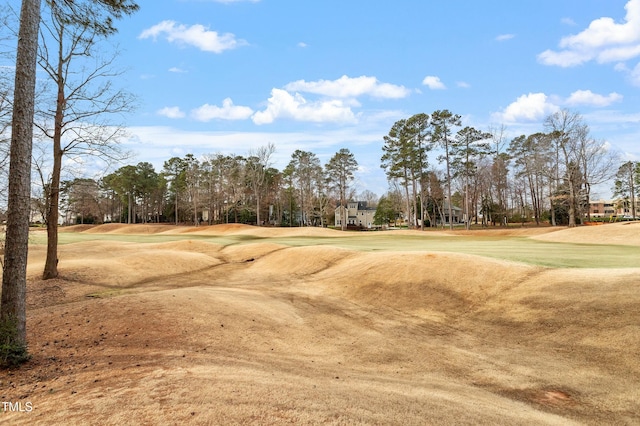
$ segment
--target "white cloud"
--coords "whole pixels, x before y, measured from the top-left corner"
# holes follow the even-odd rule
[[[599,63],[605,63],[628,60],[640,55],[640,0],[629,0],[625,7],[627,12],[623,23],[616,23],[611,17],[602,17],[591,22],[588,28],[577,34],[563,37],[559,43],[560,51],[546,50],[538,55],[539,62],[548,65],[555,65],[563,67],[575,66],[593,60]]]
[[[144,39],[151,38],[155,40],[160,36],[164,35],[170,43],[176,43],[182,45],[188,45],[196,47],[203,51],[217,53],[236,48],[247,44],[245,40],[236,39],[235,35],[230,33],[220,34],[216,31],[212,31],[200,24],[196,24],[189,27],[169,20],[165,20],[143,31],[139,36],[140,39]]]
[[[589,90],[579,90],[572,93],[566,101],[566,104],[572,106],[585,105],[590,106],[605,107],[611,105],[612,103],[622,101],[623,96],[617,93],[613,92],[606,96],[594,93]]]
[[[463,81],[460,81],[456,83],[459,88],[469,88],[472,86],[468,83]]]
[[[591,56],[582,52],[568,51],[556,52],[548,50],[538,55],[538,61],[546,65],[557,65],[563,67],[570,67],[579,65],[592,59]]]
[[[530,94],[520,96],[517,100],[509,105],[501,112],[494,115],[494,118],[501,122],[510,123],[517,123],[523,121],[528,122],[541,120],[548,115],[559,110],[558,106],[549,101],[547,96],[543,93],[528,93]]]
[[[562,23],[569,26],[573,26],[577,25],[575,21],[571,18],[567,17],[561,19],[561,23]]]
[[[273,157],[274,162],[273,167],[283,170],[291,160],[291,154],[297,149],[314,151],[323,162],[327,161],[341,148],[348,146],[355,155],[360,165],[368,168],[372,172],[367,178],[365,188],[381,194],[387,190],[388,184],[385,174],[379,167],[379,147],[381,135],[387,132],[393,121],[380,123],[374,128],[363,128],[359,125],[332,129],[321,128],[316,126],[305,131],[294,131],[282,132],[265,130],[248,132],[236,131],[227,132],[186,130],[163,126],[131,127],[127,129],[128,139],[123,141],[123,148],[136,153],[136,158],[152,163],[157,170],[161,170],[165,161],[174,156],[183,156],[188,152],[201,159],[205,154],[213,154],[217,153],[242,155],[253,149],[271,142],[276,144],[276,152]]]
[[[441,81],[439,77],[435,76],[426,76],[423,80],[422,84],[427,86],[428,87],[432,90],[441,90],[446,89],[446,87]]]
[[[516,123],[520,124],[536,122],[540,121],[550,114],[559,111],[562,106],[582,106],[605,107],[622,100],[623,96],[617,93],[613,92],[606,96],[594,93],[589,90],[579,90],[572,93],[568,98],[564,99],[558,96],[548,96],[543,93],[530,93],[519,97],[502,111],[492,115],[492,119],[499,122],[508,123]]]
[[[292,92],[296,91],[317,94],[332,97],[343,98],[356,97],[366,95],[378,98],[388,98],[395,99],[407,97],[411,91],[403,86],[379,82],[376,77],[363,76],[352,78],[345,75],[336,80],[328,80],[310,81],[300,80],[292,82],[286,85],[285,89]]]
[[[325,101],[309,102],[303,98],[300,94],[293,95],[284,90],[273,88],[268,103],[267,108],[263,111],[256,112],[253,116],[254,123],[258,125],[268,124],[280,118],[286,118],[298,121],[315,122],[319,123],[324,122],[335,122],[346,123],[355,122],[356,118],[351,109],[340,100],[331,100]]]
[[[640,62],[634,68],[630,68],[624,63],[619,63],[614,66],[615,70],[626,74],[627,78],[631,84],[635,86],[640,87]]]
[[[205,104],[202,106],[191,111],[191,115],[195,120],[206,122],[214,119],[229,120],[241,120],[248,119],[254,112],[251,108],[244,106],[235,106],[230,98],[223,99],[222,107],[214,105]]]
[[[300,42],[296,44],[298,45],[297,46],[301,48],[304,48],[308,47],[308,44],[304,42]]]
[[[347,142],[354,153],[358,150],[358,160],[370,153],[377,163],[380,156],[374,148],[379,142],[381,129],[363,129],[357,126],[331,130],[315,128],[307,132],[271,132],[267,131],[245,132],[234,131],[230,132],[185,130],[164,126],[141,126],[128,128],[129,139],[122,142],[127,148],[138,152],[139,157],[156,164],[161,168],[164,161],[174,155],[175,148],[182,148],[182,153],[191,152],[195,155],[214,152],[241,154],[272,141],[276,144],[275,167],[284,168],[289,162],[291,153],[297,149],[312,150],[322,157],[327,159]],[[188,146],[177,145],[175,141],[188,141]],[[382,180],[386,183],[385,173],[381,172]]]
[[[514,38],[516,36],[513,34],[501,34],[503,35],[498,35],[495,39],[495,40],[500,42],[509,40]]]
[[[635,68],[629,73],[629,77],[633,85],[640,87],[640,63],[635,66]]]
[[[187,71],[183,69],[177,67],[173,67],[169,69],[169,72],[176,73],[187,73]]]
[[[158,115],[164,116],[168,118],[175,119],[183,118],[185,117],[185,113],[181,111],[179,107],[165,107],[158,111],[157,112]]]

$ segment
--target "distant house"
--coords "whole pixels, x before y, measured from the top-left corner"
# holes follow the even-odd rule
[[[590,215],[594,217],[609,217],[617,215],[616,202],[612,200],[599,200],[595,201],[590,201]]]
[[[451,207],[452,218],[449,221],[449,204],[447,200],[445,200],[442,207],[442,211],[443,217],[440,218],[439,223],[450,224],[457,224],[461,223],[463,216],[463,210],[459,207],[452,204]]]
[[[344,223],[348,226],[356,226],[364,228],[372,228],[374,225],[374,216],[377,208],[369,207],[367,206],[367,202],[361,201],[350,201],[347,205],[344,219],[341,215],[343,210],[338,206],[335,211],[335,226],[340,226]]]
[[[589,208],[590,216],[595,217],[605,218],[618,217],[631,218],[632,212],[631,204],[629,200],[621,199],[616,199],[614,200],[604,200],[590,201]],[[640,200],[636,200],[636,215],[640,215]]]

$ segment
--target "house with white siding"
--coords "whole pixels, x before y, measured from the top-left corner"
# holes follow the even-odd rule
[[[347,207],[345,210],[345,218],[342,217],[342,209],[338,206],[335,211],[335,226],[340,228],[344,222],[348,226],[353,226],[370,229],[374,226],[374,216],[377,208],[367,206],[367,202],[363,201],[351,201],[347,203]]]

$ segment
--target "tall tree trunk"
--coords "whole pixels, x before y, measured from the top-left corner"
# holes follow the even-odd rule
[[[415,177],[412,176],[412,195],[413,217],[413,228],[416,229],[418,228],[418,215],[417,194],[417,183]]]
[[[573,188],[570,188],[569,193],[570,191],[569,200],[569,213],[568,226],[571,227],[576,227],[576,218],[575,197]]]
[[[465,175],[465,226],[466,230],[470,230],[470,216],[469,201],[468,186],[469,188],[468,179],[468,175],[469,174]]]
[[[199,226],[198,215],[197,205],[198,203],[197,196],[195,193],[196,189],[194,189],[194,195],[193,197],[194,201],[193,205],[194,211],[194,226]]]
[[[554,192],[552,188],[551,189],[551,184],[550,182],[549,196],[550,208],[551,212],[551,216],[550,221],[551,219],[551,225],[555,227],[557,225],[556,220],[555,210],[554,199]]]
[[[260,213],[260,200],[259,191],[256,191],[256,224],[257,226],[261,226]]]
[[[46,280],[58,277],[58,259],[57,255],[58,237],[59,205],[60,185],[62,154],[60,147],[60,139],[54,136],[54,159],[51,182],[48,196],[49,200],[47,215],[47,252],[43,274],[43,279]]]
[[[346,184],[346,180],[342,180],[342,175],[339,183],[340,187],[339,192],[340,190],[340,205],[341,215],[340,213],[341,221],[341,230],[344,231],[346,230],[346,211],[345,207],[346,197],[346,189],[345,191]]]
[[[633,168],[632,170],[632,178],[630,181],[630,190],[631,206],[632,218],[634,221],[637,217],[636,207],[635,194],[636,189],[635,188],[634,179],[635,177],[633,173]]]
[[[127,215],[128,213],[127,220],[127,224],[132,224],[132,206],[132,195],[131,191],[129,191],[128,196],[128,202]]]
[[[177,227],[178,223],[178,194],[176,190],[175,199],[175,224]]]
[[[14,335],[10,336],[15,344],[26,348],[26,273],[28,249],[31,179],[31,168],[36,66],[39,20],[40,22],[40,0],[23,0],[21,11],[16,63],[10,156],[7,226],[5,242],[5,247],[0,315],[1,321],[15,321]]]
[[[449,223],[449,230],[453,230],[452,202],[451,185],[451,181],[450,162],[449,157],[448,142],[445,134],[445,155],[446,161],[447,183],[448,209],[448,213],[449,217],[448,219]]]
[[[421,231],[424,231],[425,211],[424,213],[424,195],[423,190],[421,184],[420,204],[420,227]]]
[[[49,191],[49,199],[47,217],[47,254],[43,274],[43,280],[55,278],[59,275],[57,267],[58,261],[57,253],[58,237],[59,203],[61,171],[63,152],[61,146],[62,135],[66,97],[64,92],[65,82],[63,68],[62,48],[60,45],[56,80],[57,86],[57,91],[56,110],[54,118],[53,153],[53,168]],[[62,36],[60,36],[59,44],[62,44]]]

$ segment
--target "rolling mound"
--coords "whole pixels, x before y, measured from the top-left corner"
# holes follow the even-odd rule
[[[566,228],[559,231],[531,237],[543,241],[573,243],[602,244],[632,245],[640,247],[640,221],[634,222],[629,222],[606,224],[598,226],[591,226],[570,228]]]
[[[276,227],[270,228],[236,224],[227,224],[223,225],[215,225],[204,227],[197,227],[191,228],[186,232],[198,235],[250,235],[263,238],[276,237],[319,237],[342,236],[352,235],[354,233],[344,233],[333,229],[312,227],[304,227],[284,228]]]
[[[65,226],[57,228],[59,232],[66,233],[72,233],[83,232],[91,229],[95,227],[95,225],[72,225],[68,226]]]
[[[291,247],[263,240],[255,244],[218,245],[196,240],[151,243],[108,241],[86,241],[60,246],[60,279],[45,281],[38,279],[45,256],[42,245],[30,249],[28,295],[28,336],[32,361],[18,370],[0,372],[2,401],[31,401],[33,413],[2,413],[10,424],[290,424],[632,424],[640,421],[637,406],[640,371],[637,344],[640,339],[640,268],[610,269],[552,269],[457,253],[377,251],[357,251],[326,245]],[[221,227],[220,232],[250,232],[255,227]]]
[[[162,224],[123,224],[113,223],[100,225],[77,225],[60,228],[60,232],[79,232],[91,234],[129,234],[134,235],[157,234],[183,234],[204,236],[209,235],[215,236],[220,235],[249,235],[266,238],[273,237],[316,237],[357,235],[357,233],[346,233],[326,228],[308,227],[286,228],[270,228],[239,224],[226,224],[206,226],[181,226]]]
[[[153,234],[167,232],[180,227],[172,225],[160,224],[123,224],[114,223],[108,224],[98,225],[82,231],[85,233],[106,234],[110,233],[117,234]]]
[[[405,236],[490,237],[526,237],[542,241],[572,243],[605,244],[640,245],[640,222],[626,222],[599,226],[568,228],[560,227],[533,227],[493,228],[467,231],[463,229],[449,230],[443,230],[429,229],[425,231],[415,230],[392,230],[373,233],[379,235]],[[341,237],[345,238],[361,236],[367,233],[353,232],[345,232],[328,228],[306,227],[283,228],[278,227],[270,228],[239,224],[226,224],[206,226],[180,226],[164,224],[121,224],[114,223],[101,225],[77,225],[60,228],[60,232],[69,233],[140,235],[155,234],[213,236],[246,235],[262,238],[317,237]]]

